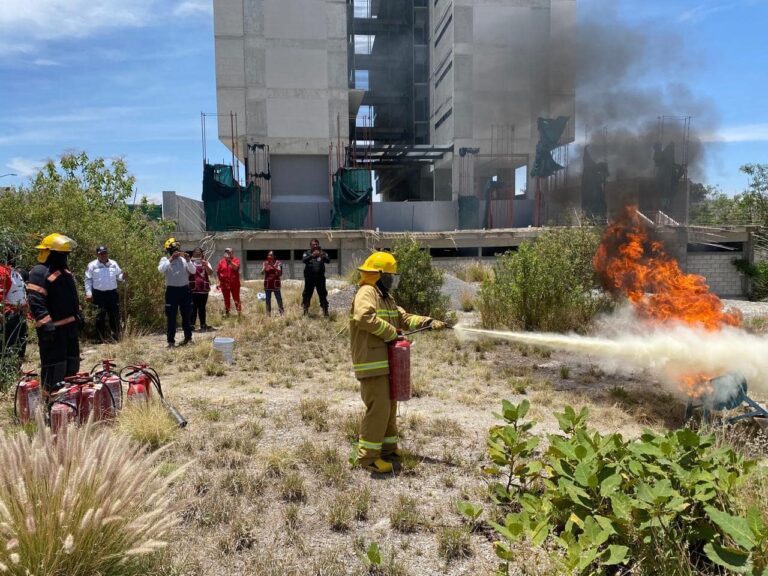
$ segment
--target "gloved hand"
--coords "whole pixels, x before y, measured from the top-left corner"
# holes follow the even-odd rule
[[[438,320],[433,320],[430,325],[431,329],[434,330],[442,330],[447,328],[448,326],[446,323]]]
[[[45,324],[39,329],[38,334],[39,339],[43,342],[50,342],[54,341],[56,329],[50,321],[49,323]]]

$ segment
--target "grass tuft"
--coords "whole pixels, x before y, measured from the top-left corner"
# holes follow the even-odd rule
[[[299,411],[302,421],[313,426],[316,432],[321,432],[328,431],[328,402],[320,398],[301,398],[299,405]]]
[[[397,531],[406,534],[415,532],[421,526],[421,521],[417,507],[417,503],[415,499],[405,495],[399,495],[398,498],[391,508],[390,515],[390,522],[393,528]]]
[[[68,429],[66,435],[54,439],[48,429],[40,423],[38,431],[31,437],[21,434],[5,437],[0,444],[0,511],[3,544],[0,548],[0,565],[11,568],[11,574],[66,574],[70,575],[109,574],[124,576],[143,574],[157,552],[164,547],[172,529],[177,524],[176,505],[168,492],[168,485],[181,473],[181,469],[162,479],[159,474],[159,453],[147,456],[142,447],[132,443],[130,439],[92,426]],[[136,497],[136,479],[140,479],[141,498]],[[102,494],[109,494],[111,498],[104,500]]]
[[[306,490],[302,476],[297,472],[290,472],[283,477],[279,488],[282,499],[287,502],[302,502],[306,501]]]
[[[439,531],[437,535],[438,551],[439,555],[447,562],[467,558],[472,555],[472,549],[470,533],[466,527],[462,526],[458,527],[446,527]]]
[[[147,403],[142,402],[128,403],[119,414],[117,420],[117,430],[143,445],[147,445],[153,450],[172,441],[176,436],[179,430],[178,426],[159,402],[151,401]]]

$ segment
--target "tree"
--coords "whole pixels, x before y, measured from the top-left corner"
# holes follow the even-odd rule
[[[126,271],[129,279],[124,290],[122,306],[138,327],[153,328],[163,324],[163,287],[156,269],[164,238],[170,228],[164,223],[149,220],[141,210],[130,210],[128,202],[134,195],[135,178],[129,174],[124,162],[118,159],[107,162],[100,158],[91,161],[85,153],[62,156],[58,162],[49,161],[27,185],[0,194],[0,220],[8,228],[7,233],[20,239],[23,266],[29,267],[35,262],[36,252],[34,247],[46,234],[57,232],[67,235],[78,243],[78,248],[70,255],[69,265],[78,280],[79,289],[83,290],[83,275],[87,263],[94,258],[96,246],[108,245],[111,255]]]
[[[692,224],[705,225],[752,224],[768,226],[768,164],[748,164],[741,167],[740,171],[750,177],[750,183],[747,190],[732,197],[725,194],[718,187],[692,183],[690,196],[691,204],[689,219]]]

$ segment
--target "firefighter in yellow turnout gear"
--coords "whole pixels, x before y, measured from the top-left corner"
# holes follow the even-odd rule
[[[396,421],[397,401],[390,400],[389,383],[388,344],[403,338],[402,332],[429,326],[433,329],[444,329],[446,324],[428,317],[409,314],[395,303],[391,293],[397,286],[399,279],[396,260],[389,252],[375,252],[358,268],[361,273],[359,288],[354,298],[350,320],[351,350],[355,376],[360,382],[362,399],[366,407],[366,412],[362,422],[357,453],[357,464],[371,472],[386,473],[393,471],[393,462],[399,461],[398,438]]]

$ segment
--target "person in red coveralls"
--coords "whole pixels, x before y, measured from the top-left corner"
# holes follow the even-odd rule
[[[284,309],[281,294],[282,261],[276,259],[273,251],[269,251],[267,257],[262,266],[262,275],[264,275],[264,287],[266,295],[266,307],[267,315],[271,317],[271,306],[272,294],[274,293],[280,314],[284,314]]]
[[[12,268],[8,263],[0,261],[0,356],[2,356],[6,348],[6,343],[9,339],[7,333],[9,330],[7,316],[10,316],[10,307],[8,303],[7,296],[10,292],[12,287]]]
[[[229,315],[231,304],[231,299],[234,300],[236,310],[240,315],[241,311],[240,290],[240,260],[234,256],[231,248],[226,248],[224,252],[224,256],[219,262],[217,268],[217,274],[219,282],[219,288],[222,292],[224,297],[225,311],[225,315]]]

